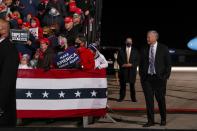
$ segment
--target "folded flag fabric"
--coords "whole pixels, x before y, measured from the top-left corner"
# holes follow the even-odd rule
[[[17,118],[49,118],[70,117],[93,116],[103,116],[106,114],[107,96],[107,87],[106,72],[103,68],[103,70],[82,71],[83,70],[52,70],[45,72],[42,70],[29,70],[19,70],[18,73],[17,83],[16,90],[17,114]]]

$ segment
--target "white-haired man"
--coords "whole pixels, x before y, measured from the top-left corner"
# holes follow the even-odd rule
[[[141,83],[143,90],[146,102],[147,113],[148,121],[145,125],[142,126],[147,127],[149,127],[154,125],[154,96],[155,96],[158,103],[160,113],[161,117],[161,121],[160,125],[165,127],[166,123],[166,101],[165,103],[166,87],[167,80],[170,76],[171,70],[171,62],[169,52],[167,46],[166,46],[162,44],[157,41],[159,36],[157,32],[157,31],[152,30],[147,33],[147,40],[148,46],[142,49],[140,54],[141,56],[139,68],[139,72],[141,79]]]

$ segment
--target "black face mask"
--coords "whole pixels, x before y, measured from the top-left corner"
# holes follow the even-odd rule
[[[80,43],[75,43],[74,47],[77,48],[81,47],[80,46]]]
[[[47,34],[43,34],[44,37],[47,38],[50,36]]]
[[[57,29],[52,29],[53,34],[57,36],[59,32],[58,33]]]
[[[128,47],[131,47],[132,44],[130,43],[126,43],[127,48]]]

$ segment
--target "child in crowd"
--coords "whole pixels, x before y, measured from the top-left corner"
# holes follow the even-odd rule
[[[38,61],[39,57],[39,52],[37,50],[36,52],[33,57],[33,58],[30,62],[31,67],[35,69],[37,68]]]
[[[27,54],[22,54],[24,55],[20,55],[20,63],[18,68],[21,69],[32,69],[32,67],[31,67],[29,62],[30,58],[31,57]]]

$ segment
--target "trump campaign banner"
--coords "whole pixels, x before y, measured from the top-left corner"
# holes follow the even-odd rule
[[[106,114],[107,96],[107,89],[106,70],[94,70],[90,71],[76,70],[50,70],[46,72],[42,70],[36,69],[29,69],[25,70],[19,69],[18,71],[18,75],[16,87],[17,116],[19,118],[52,118],[71,117],[94,116],[103,116]]]
[[[38,39],[39,38],[38,27],[36,28],[30,28],[29,30],[31,34],[36,38],[34,39]]]
[[[59,69],[66,68],[68,68],[80,61],[79,55],[76,53],[76,48],[74,47],[70,47],[68,48],[63,52],[62,53],[57,55],[56,58],[56,64]]]
[[[29,31],[25,30],[15,29],[11,29],[10,32],[10,36],[12,41],[15,42],[25,43],[26,42],[29,40]]]

